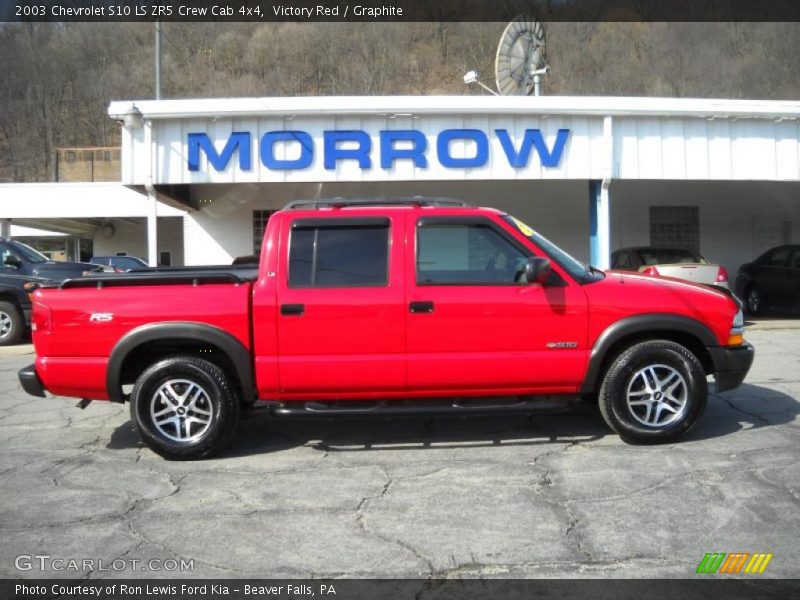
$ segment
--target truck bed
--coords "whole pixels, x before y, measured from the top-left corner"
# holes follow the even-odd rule
[[[132,270],[126,273],[107,273],[66,280],[59,284],[46,285],[41,287],[58,287],[62,289],[73,288],[123,286],[144,286],[165,285],[225,283],[252,283],[258,278],[258,266],[252,266],[212,265],[210,266],[180,267],[162,267]]]

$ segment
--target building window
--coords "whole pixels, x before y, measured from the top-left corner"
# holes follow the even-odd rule
[[[695,253],[699,253],[699,210],[697,206],[668,206],[666,207],[650,207],[650,246],[658,248],[685,249]]]
[[[260,254],[262,243],[268,221],[270,217],[275,211],[269,210],[253,210],[253,254],[258,257]]]
[[[71,163],[75,162],[76,158],[76,153],[73,151],[69,151],[67,152],[66,153],[66,161],[67,163]]]
[[[172,266],[172,262],[171,251],[159,251],[159,266]]]

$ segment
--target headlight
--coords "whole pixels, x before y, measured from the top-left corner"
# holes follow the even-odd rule
[[[740,308],[734,317],[729,335],[728,346],[738,346],[744,344],[744,317],[742,309]]]

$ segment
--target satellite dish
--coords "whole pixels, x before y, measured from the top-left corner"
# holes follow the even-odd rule
[[[510,22],[501,36],[496,55],[495,70],[497,88],[502,95],[530,95],[534,90],[535,78],[539,75],[546,72],[545,55],[545,33],[543,25],[531,15],[519,15]]]

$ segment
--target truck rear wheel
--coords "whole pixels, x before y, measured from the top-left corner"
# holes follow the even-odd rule
[[[6,346],[16,344],[21,338],[24,332],[25,324],[21,312],[14,303],[6,301],[0,301],[0,346]]]
[[[671,440],[686,433],[703,413],[707,399],[707,384],[704,369],[695,355],[682,345],[666,340],[654,340],[637,344],[622,352],[613,362],[605,375],[599,394],[599,408],[606,423],[628,443],[657,443]]]
[[[131,419],[142,441],[155,452],[168,459],[185,460],[207,457],[217,452],[227,443],[238,421],[240,408],[240,401],[225,373],[217,366],[209,361],[191,356],[176,356],[159,361],[143,372],[136,382],[131,395],[130,407]]]

